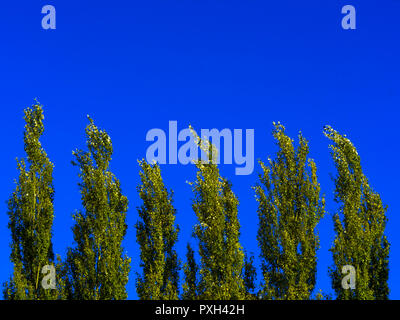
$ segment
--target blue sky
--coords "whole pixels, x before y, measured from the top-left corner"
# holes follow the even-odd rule
[[[400,54],[399,35],[400,0],[301,1],[223,0],[74,1],[27,1],[3,2],[0,8],[0,87],[2,124],[0,128],[1,149],[0,172],[0,282],[6,281],[11,273],[9,242],[10,236],[7,226],[6,201],[14,188],[13,181],[18,175],[15,158],[23,156],[23,110],[37,98],[45,107],[45,133],[42,142],[54,166],[55,195],[54,250],[63,256],[67,247],[72,244],[72,212],[80,207],[77,172],[70,163],[73,149],[85,147],[84,131],[87,113],[110,134],[114,147],[112,167],[130,201],[128,216],[129,229],[124,245],[132,259],[131,280],[128,285],[129,299],[135,299],[135,273],[138,269],[139,255],[134,226],[138,218],[136,208],[140,203],[136,190],[139,181],[137,159],[143,158],[150,143],[145,141],[146,133],[154,127],[168,131],[169,120],[178,120],[178,131],[191,124],[196,129],[204,128],[255,129],[255,158],[265,160],[277,151],[271,135],[272,121],[279,121],[286,126],[288,134],[295,138],[300,130],[310,141],[310,156],[316,160],[322,190],[326,195],[328,213],[318,227],[322,244],[318,254],[318,288],[331,293],[327,269],[332,262],[329,250],[334,236],[331,215],[338,207],[333,201],[333,185],[330,175],[335,173],[328,147],[329,142],[322,134],[323,125],[329,124],[352,140],[360,153],[364,170],[374,189],[380,193],[385,204],[389,205],[387,234],[391,243],[390,270],[391,299],[400,299],[400,254],[398,182],[400,177],[398,163],[399,154],[398,139]],[[192,193],[187,181],[194,181],[196,172],[194,165],[162,165],[163,175],[167,186],[175,191],[175,204],[178,210],[177,221],[181,227],[178,251],[184,260],[186,241],[191,241],[192,228],[196,221],[191,205]],[[257,226],[257,206],[252,189],[260,169],[256,163],[254,174],[238,177],[234,173],[235,165],[221,165],[221,173],[232,181],[234,190],[240,201],[239,216],[242,227],[241,243],[249,251],[259,255],[256,238]],[[341,26],[341,8],[349,3],[357,9],[357,30],[343,30]],[[56,7],[57,30],[43,30],[41,9],[46,3]]]

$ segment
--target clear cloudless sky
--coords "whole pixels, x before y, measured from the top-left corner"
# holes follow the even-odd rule
[[[160,128],[168,132],[168,121],[177,120],[179,131],[191,124],[197,129],[206,128],[255,129],[255,158],[265,160],[277,151],[271,134],[273,121],[280,121],[286,126],[288,134],[297,140],[299,130],[310,140],[310,156],[316,160],[322,190],[326,196],[328,213],[318,226],[322,246],[318,253],[318,289],[332,293],[327,269],[332,263],[330,249],[334,236],[331,216],[338,207],[333,198],[333,183],[331,178],[335,170],[328,148],[329,142],[322,134],[323,125],[329,124],[352,140],[361,155],[363,169],[373,187],[388,206],[387,234],[391,243],[389,284],[392,299],[400,299],[400,250],[399,219],[400,201],[398,194],[399,170],[399,147],[400,65],[399,60],[400,0],[275,1],[255,0],[160,0],[69,1],[25,0],[21,1],[2,1],[0,8],[0,86],[1,110],[0,143],[0,282],[6,281],[11,274],[8,221],[6,201],[14,188],[13,182],[18,176],[15,158],[24,156],[23,141],[23,110],[37,98],[45,107],[45,132],[42,143],[55,167],[54,174],[55,196],[54,251],[65,257],[66,248],[72,245],[72,213],[81,207],[78,187],[77,168],[71,167],[72,150],[85,147],[84,129],[89,115],[111,135],[114,148],[112,169],[121,182],[123,191],[129,198],[128,231],[124,246],[133,263],[128,289],[129,299],[136,299],[135,280],[139,267],[139,253],[134,225],[138,218],[136,207],[141,203],[136,191],[139,181],[137,159],[143,158],[150,143],[145,141],[146,133],[153,128]],[[177,210],[177,222],[181,228],[177,249],[183,261],[187,242],[197,245],[190,235],[196,218],[191,206],[191,189],[187,182],[195,179],[195,166],[162,165],[162,173],[167,186],[175,191],[174,199]],[[257,205],[252,188],[261,169],[256,162],[253,174],[246,176],[235,176],[234,165],[221,165],[221,173],[232,181],[234,190],[240,201],[241,242],[247,251],[259,255],[257,244]],[[348,4],[354,5],[357,11],[357,30],[342,30],[342,7]],[[45,30],[41,28],[42,7],[48,3],[56,7],[56,30]]]

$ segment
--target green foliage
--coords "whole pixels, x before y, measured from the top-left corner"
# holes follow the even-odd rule
[[[261,292],[256,292],[256,272],[253,255],[244,254],[240,241],[240,225],[238,217],[238,201],[228,180],[221,177],[216,161],[218,152],[210,142],[203,140],[192,130],[198,145],[207,156],[208,160],[196,161],[197,173],[195,181],[191,183],[194,196],[192,207],[198,219],[192,234],[198,240],[200,261],[196,263],[194,250],[187,244],[186,262],[183,267],[184,278],[182,300],[212,299],[217,300],[244,299],[302,299],[329,300],[332,296],[315,291],[317,258],[319,239],[316,228],[325,211],[325,200],[320,194],[316,164],[309,157],[308,141],[300,134],[298,148],[286,134],[283,125],[274,123],[273,133],[278,149],[275,159],[266,164],[260,161],[262,172],[254,189],[258,203],[259,228],[257,238],[261,253],[263,280]],[[53,165],[41,145],[40,139],[44,131],[42,105],[36,103],[25,110],[24,147],[27,159],[17,160],[19,176],[15,189],[8,201],[9,228],[12,236],[10,259],[13,265],[13,273],[9,281],[4,284],[4,298],[11,300],[79,299],[83,300],[126,299],[131,259],[125,255],[122,243],[127,231],[126,216],[128,208],[128,198],[122,194],[120,182],[109,169],[113,149],[109,135],[95,126],[91,118],[86,128],[87,151],[75,150],[73,165],[79,168],[79,186],[83,209],[72,216],[76,223],[72,228],[75,244],[74,248],[69,248],[65,262],[58,256],[54,257],[52,243],[52,228],[54,213]],[[333,142],[330,146],[337,173],[335,180],[335,201],[340,205],[333,219],[336,236],[331,250],[334,263],[329,272],[337,299],[380,300],[388,299],[389,253],[390,245],[385,235],[387,207],[383,205],[380,195],[373,190],[363,172],[357,151],[349,139],[327,126],[323,133]],[[137,187],[142,203],[138,210],[140,220],[136,223],[136,238],[140,248],[142,274],[137,274],[136,287],[140,299],[174,300],[179,299],[179,273],[181,265],[175,247],[178,240],[179,226],[175,225],[176,211],[173,205],[173,192],[166,190],[159,165],[139,160],[141,184]],[[44,289],[41,284],[43,277],[42,268],[47,265],[55,266],[56,273],[56,289]],[[342,266],[351,265],[356,269],[356,288],[344,290]]]
[[[324,198],[320,199],[320,188],[317,178],[317,169],[313,160],[307,158],[309,150],[307,140],[299,133],[299,145],[297,149],[294,148],[292,139],[285,135],[285,128],[280,124],[274,124],[273,135],[279,148],[275,160],[268,159],[270,164],[266,165],[260,161],[263,172],[259,177],[261,181],[255,188],[258,203],[259,229],[257,237],[261,251],[262,268],[264,280],[263,296],[267,299],[310,299],[316,280],[316,269],[317,261],[316,252],[319,247],[319,239],[315,229],[324,212]]]
[[[143,203],[138,210],[141,220],[136,223],[137,237],[137,242],[139,243],[141,252],[141,266],[143,270],[143,275],[138,275],[137,284],[137,291],[140,299],[167,300],[177,300],[179,295],[178,288],[180,264],[174,247],[178,237],[179,227],[175,227],[175,221],[176,211],[172,203],[172,199],[173,193],[168,191],[165,186],[162,178],[160,168],[157,164],[151,165],[143,160],[139,162],[141,170],[140,175],[142,184],[137,188]]]
[[[76,150],[73,154],[75,159],[72,164],[79,167],[80,189],[83,211],[77,211],[73,216],[75,223],[72,230],[77,247],[68,249],[67,257],[66,284],[69,297],[73,299],[94,300],[127,299],[126,287],[130,268],[130,258],[123,254],[122,242],[127,230],[126,219],[126,214],[128,206],[128,199],[122,194],[120,183],[109,169],[109,165],[113,151],[111,140],[106,132],[98,129],[89,117],[90,124],[86,128],[87,145],[88,151]]]
[[[25,116],[24,147],[26,154],[26,161],[23,159],[17,162],[20,177],[16,183],[16,188],[8,202],[9,227],[12,236],[11,251],[11,261],[14,266],[13,275],[9,282],[5,284],[4,297],[11,300],[32,299],[37,300],[58,298],[58,290],[48,289],[43,289],[40,281],[42,277],[41,271],[44,265],[54,265],[54,257],[52,245],[52,227],[54,215],[53,203],[54,199],[53,176],[53,165],[50,161],[39,140],[44,131],[43,121],[44,117],[42,106],[38,103],[24,110]]]
[[[249,257],[247,253],[245,253],[245,258],[244,262],[243,275],[242,275],[244,283],[246,294],[246,299],[251,300],[257,299],[257,296],[255,292],[256,286],[255,282],[257,277],[255,265],[254,267],[254,256],[252,253]]]
[[[332,300],[332,298],[330,294],[328,294],[324,293],[321,289],[315,294],[315,298],[314,296],[313,300]]]
[[[327,126],[324,130],[324,134],[332,141],[331,152],[337,171],[337,175],[335,179],[335,200],[341,205],[338,211],[333,217],[336,236],[332,249],[334,265],[330,270],[332,285],[338,299],[355,299],[359,300],[388,299],[389,290],[387,282],[389,270],[388,263],[390,246],[384,232],[387,219],[385,215],[387,208],[383,205],[379,194],[373,191],[362,171],[359,154],[349,139]],[[356,289],[342,289],[342,280],[345,275],[341,274],[344,265],[352,265],[356,270]]]
[[[194,255],[194,251],[188,243],[187,245],[186,262],[184,266],[185,283],[183,285],[183,291],[182,300],[194,300],[198,299],[198,273],[199,269],[196,263]]]
[[[199,145],[208,155],[208,161],[195,161],[198,169],[196,182],[191,183],[194,192],[193,209],[196,214],[199,223],[194,227],[194,235],[199,241],[199,253],[201,258],[199,291],[200,299],[213,299],[218,300],[241,299],[245,298],[245,290],[242,275],[243,262],[244,256],[242,248],[239,242],[240,226],[237,215],[239,202],[231,189],[231,184],[220,176],[218,168],[215,161],[217,153],[214,147],[207,141],[203,141],[192,131]]]

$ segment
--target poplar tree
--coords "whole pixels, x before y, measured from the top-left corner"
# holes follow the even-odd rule
[[[333,255],[334,264],[330,269],[332,284],[338,299],[355,299],[359,300],[388,299],[389,291],[388,285],[389,263],[389,243],[384,233],[387,220],[386,215],[387,207],[383,205],[380,195],[373,190],[363,172],[359,154],[350,140],[344,135],[340,134],[329,126],[325,126],[324,131],[325,136],[333,142],[330,146],[331,152],[337,171],[335,179],[335,201],[341,205],[333,218],[336,236],[331,251]],[[355,277],[355,288],[345,288],[342,283],[346,274],[342,274],[342,269],[345,265],[354,267],[356,272]]]
[[[191,183],[194,195],[192,206],[199,222],[194,229],[194,236],[199,240],[200,272],[199,294],[201,299],[227,300],[232,299],[244,299],[245,292],[242,273],[244,254],[239,241],[240,231],[240,224],[237,216],[239,202],[232,190],[230,182],[221,177],[216,163],[217,149],[207,141],[200,139],[192,129],[198,145],[207,154],[208,160],[200,160],[195,162],[198,170],[196,181]]]
[[[256,282],[257,276],[256,269],[254,265],[254,256],[253,254],[247,255],[249,254],[245,253],[245,256],[243,272],[243,278],[246,294],[246,299],[251,300],[253,300],[257,298],[255,290],[256,288],[255,280]]]
[[[86,300],[109,300],[114,299],[119,300],[127,298],[126,287],[128,280],[131,260],[124,253],[122,242],[127,231],[126,214],[128,206],[128,198],[122,194],[120,182],[110,170],[109,166],[113,152],[112,142],[109,136],[105,131],[99,129],[88,116],[90,123],[86,126],[87,151],[77,150],[73,152],[75,160],[71,163],[79,168],[79,175],[80,181],[79,185],[83,210],[77,211],[73,216],[75,223],[72,229],[76,246],[68,250],[67,257],[68,277],[67,282],[70,298]]]
[[[41,144],[40,139],[44,131],[43,122],[44,118],[42,105],[37,102],[24,110],[25,129],[24,134],[24,148],[26,155],[26,159],[17,160],[17,165],[19,172],[19,178],[16,182],[16,187],[8,202],[8,211],[9,221],[8,226],[11,231],[12,240],[11,247],[11,259],[14,269],[13,275],[9,282],[5,283],[4,298],[12,300],[32,299],[36,300],[49,299],[56,299],[59,291],[52,289],[44,289],[41,284],[43,267],[54,265],[54,257],[52,243],[52,229],[54,214],[53,203],[54,199],[53,174],[53,166]]]
[[[315,286],[317,261],[316,252],[319,247],[319,239],[315,228],[324,213],[324,199],[320,197],[320,186],[317,180],[317,169],[313,160],[308,158],[309,149],[308,142],[300,132],[298,148],[294,147],[293,140],[285,134],[285,128],[280,123],[274,124],[273,133],[278,149],[275,159],[266,164],[260,161],[262,172],[259,176],[259,182],[255,188],[256,196],[258,203],[259,229],[257,237],[261,251],[262,270],[264,279],[263,297],[267,299],[286,299],[290,300],[301,299],[310,299]]]
[[[159,165],[157,164],[152,165],[143,160],[138,162],[141,168],[140,176],[141,180],[141,184],[138,188],[139,195],[143,203],[138,209],[139,216],[141,220],[137,222],[136,226],[137,234],[137,241],[140,246],[141,267],[143,271],[142,275],[138,275],[136,285],[138,294],[140,299],[151,300],[177,300],[179,292],[178,286],[180,265],[175,248],[179,231],[179,226],[175,227],[176,210],[173,205],[173,191],[169,192],[166,188],[163,181]]]
[[[195,260],[194,251],[189,244],[187,244],[186,263],[184,264],[184,268],[185,281],[183,285],[183,291],[182,300],[194,300],[198,299],[198,268],[197,264]]]

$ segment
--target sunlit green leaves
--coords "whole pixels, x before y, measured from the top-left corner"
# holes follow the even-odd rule
[[[142,275],[138,275],[136,285],[138,294],[141,299],[165,300],[178,299],[178,288],[180,263],[174,247],[178,237],[179,227],[175,227],[175,221],[176,211],[172,203],[172,199],[173,193],[168,191],[165,186],[162,178],[160,168],[158,164],[152,165],[143,160],[138,162],[141,168],[140,176],[141,180],[141,184],[138,188],[139,195],[143,203],[138,209],[141,220],[136,223],[137,241],[140,246],[141,267],[143,271]]]
[[[386,212],[387,208],[383,206],[380,195],[372,190],[367,179],[362,171],[360,157],[350,140],[327,125],[324,130],[324,134],[333,142],[330,146],[331,152],[337,171],[337,175],[335,179],[335,199],[340,205],[338,211],[333,217],[336,236],[332,249],[334,265],[330,270],[332,284],[338,299],[354,299],[361,300],[388,299],[389,290],[387,282],[388,276],[389,243],[384,233],[386,222]],[[345,289],[341,286],[342,277],[341,270],[344,265],[352,265],[356,270],[356,289]]]
[[[8,202],[9,227],[12,235],[11,251],[11,260],[14,266],[14,272],[12,278],[5,286],[4,295],[6,299],[56,299],[59,294],[58,290],[44,290],[40,284],[42,266],[54,264],[54,257],[52,245],[52,227],[54,215],[53,203],[54,199],[53,174],[53,166],[41,145],[40,138],[44,131],[43,118],[44,120],[43,109],[39,103],[35,103],[32,107],[25,109],[24,149],[26,153],[26,160],[17,161],[17,166],[20,173],[15,189]]]
[[[319,239],[316,232],[316,226],[324,214],[324,198],[320,198],[320,186],[317,180],[316,166],[313,160],[307,158],[309,150],[307,140],[299,133],[299,146],[295,148],[292,140],[285,133],[285,129],[280,123],[274,124],[273,136],[279,149],[274,160],[270,159],[267,165],[260,161],[262,172],[259,176],[259,183],[255,186],[256,198],[258,202],[259,229],[257,238],[260,246],[264,284],[262,295],[267,299],[309,299],[314,289],[316,280],[316,267],[317,261],[316,252],[319,247]]]
[[[230,182],[220,176],[218,168],[215,162],[217,149],[207,141],[204,141],[195,135],[198,145],[208,154],[208,160],[204,161],[198,160],[196,164],[198,170],[195,182],[191,183],[194,195],[192,206],[199,222],[194,229],[194,236],[199,240],[200,270],[200,276],[198,292],[200,299],[214,299],[218,300],[245,299],[245,290],[242,275],[244,256],[242,248],[239,242],[240,228],[238,217],[238,200],[232,190]]]
[[[68,250],[67,258],[66,283],[68,298],[76,299],[95,300],[127,299],[126,286],[128,279],[131,260],[124,253],[122,242],[127,231],[126,214],[128,207],[128,199],[122,193],[120,182],[109,169],[109,165],[113,151],[111,140],[106,132],[97,128],[92,119],[88,118],[90,122],[86,128],[87,146],[88,151],[79,150],[73,151],[74,159],[73,164],[79,168],[79,175],[80,181],[79,185],[83,210],[75,212],[73,216],[75,223],[72,229],[76,246]]]

